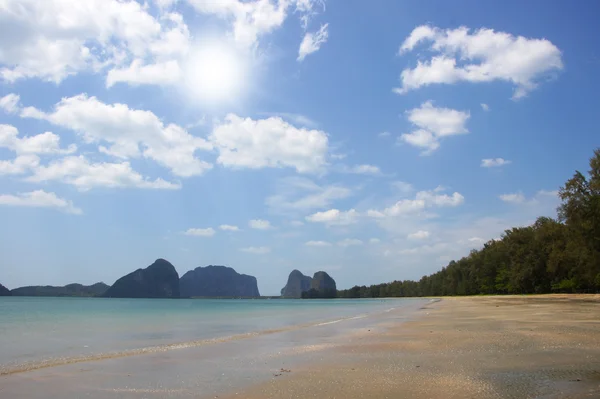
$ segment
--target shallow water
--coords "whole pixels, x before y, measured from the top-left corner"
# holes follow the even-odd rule
[[[0,370],[3,374],[53,365],[60,365],[89,360],[111,359],[133,355],[199,346],[208,344],[242,339],[248,337],[287,331],[301,327],[333,324],[340,321],[383,312],[390,309],[415,307],[415,300],[231,300],[185,299],[180,300],[138,299],[4,297],[0,299]]]

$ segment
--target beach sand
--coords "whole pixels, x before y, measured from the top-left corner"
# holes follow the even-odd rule
[[[335,398],[339,399],[366,398],[382,399],[485,398],[600,398],[600,296],[566,295],[479,297],[397,301],[398,306],[373,315],[333,321],[309,326],[298,326],[205,345],[190,345],[135,355],[125,355],[38,368],[26,372],[16,371],[0,375],[0,398],[56,398],[127,399],[150,398],[237,399]]]
[[[424,306],[413,321],[398,323],[391,312],[388,320],[354,333],[346,343],[324,351],[321,357],[291,370],[276,372],[271,380],[228,395],[218,395],[220,399],[315,398],[521,398],[600,398],[600,295],[546,295],[527,296],[447,298]]]

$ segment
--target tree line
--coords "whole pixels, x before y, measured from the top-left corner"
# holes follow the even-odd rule
[[[423,277],[418,281],[407,280],[368,286],[355,286],[349,289],[338,291],[338,298],[360,298],[498,294],[584,293],[600,293],[600,149],[596,149],[590,161],[590,169],[587,176],[578,171],[558,190],[561,203],[557,210],[558,218],[539,217],[532,226],[507,229],[500,239],[488,241],[481,250],[474,250],[467,256],[457,261],[453,261],[436,273]]]

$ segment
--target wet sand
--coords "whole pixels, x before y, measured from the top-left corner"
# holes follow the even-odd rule
[[[415,320],[398,324],[391,312],[389,318],[373,327],[355,331],[347,343],[338,345],[323,352],[320,358],[293,368],[290,372],[276,372],[271,380],[219,398],[233,399],[302,398],[482,398],[600,398],[600,296],[564,295],[449,298],[424,306]]]
[[[404,301],[401,306],[381,313],[307,326],[298,326],[206,344],[174,346],[159,351],[59,364],[23,372],[19,370],[0,376],[0,398],[7,398],[165,398],[224,399],[351,398],[445,398],[574,398],[600,398],[600,296],[581,296],[556,295],[528,297],[478,297]]]
[[[214,339],[184,342],[175,342],[165,345],[115,352],[97,353],[84,357],[66,357],[52,358],[34,363],[0,365],[0,398],[15,399],[21,398],[34,399],[58,398],[65,399],[86,398],[93,399],[184,398],[204,399],[220,397],[227,393],[240,393],[255,385],[267,382],[282,374],[292,374],[286,370],[297,370],[303,365],[317,364],[330,355],[332,349],[348,343],[350,338],[361,332],[365,326],[376,325],[389,320],[392,314],[396,322],[410,319],[429,300],[419,299],[406,299],[385,301],[373,300],[373,307],[366,306],[363,313],[303,323],[302,313],[298,318],[298,323],[277,329],[261,330],[261,319],[256,320],[256,332]]]

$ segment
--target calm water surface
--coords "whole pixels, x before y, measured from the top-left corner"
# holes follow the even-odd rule
[[[333,322],[337,320],[384,312],[393,308],[414,307],[417,300],[404,299],[372,300],[224,300],[192,299],[171,300],[153,299],[53,298],[31,297],[0,297],[0,365],[8,365],[44,361],[48,359],[65,358],[117,352],[149,347],[181,343],[198,340],[218,338],[303,324]]]

